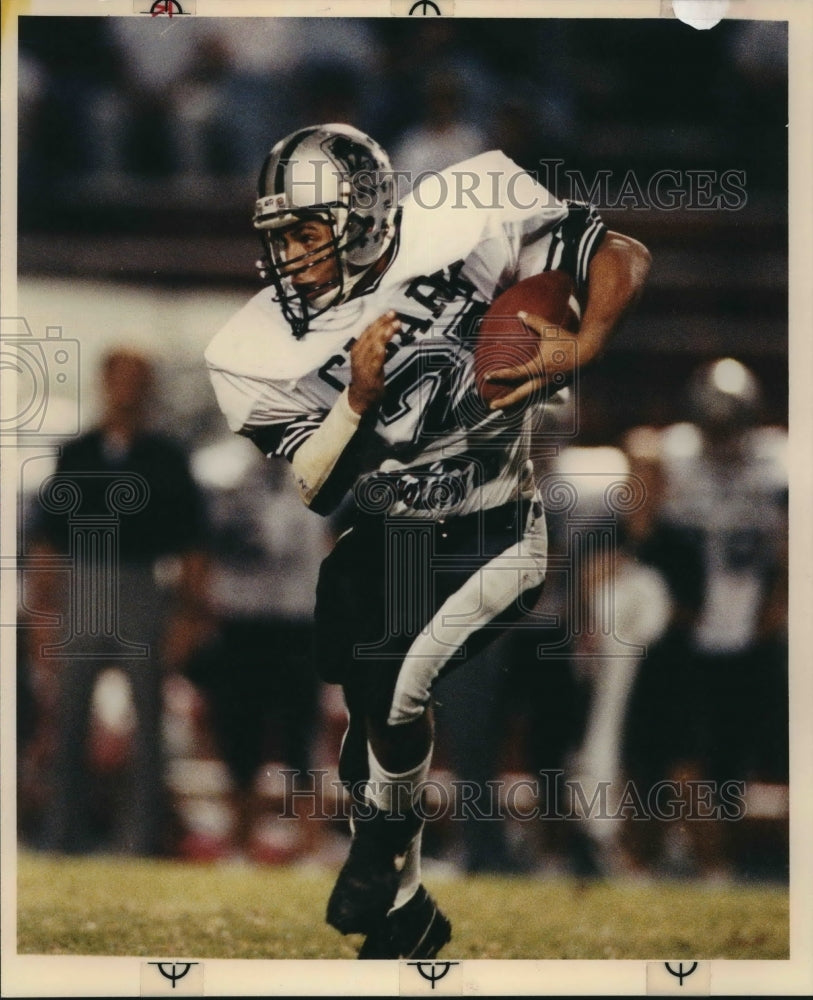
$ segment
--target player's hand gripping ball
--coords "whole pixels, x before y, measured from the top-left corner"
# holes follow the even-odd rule
[[[579,309],[570,275],[563,271],[555,270],[541,273],[518,282],[497,297],[481,320],[475,347],[474,366],[476,387],[485,404],[506,395],[520,381],[539,374],[539,369],[529,365],[539,357],[542,335],[517,316],[522,311],[550,325],[550,336],[556,338],[560,327],[572,333],[577,332],[579,323]],[[487,377],[496,371],[512,368],[524,368],[513,381],[487,381]],[[558,387],[547,372],[549,390],[556,391]],[[566,352],[572,352],[572,341],[561,345]]]

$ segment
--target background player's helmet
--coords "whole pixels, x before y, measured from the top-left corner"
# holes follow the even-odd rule
[[[387,153],[372,139],[355,128],[342,124],[327,124],[301,129],[284,138],[272,148],[261,169],[253,222],[263,242],[264,258],[258,263],[263,277],[274,284],[281,307],[296,337],[307,332],[309,319],[346,299],[357,282],[387,250],[395,233],[397,209],[392,170]],[[331,242],[292,260],[283,261],[275,247],[273,231],[314,216],[331,227]],[[337,279],[307,299],[295,290],[289,277],[324,260],[326,248],[332,248],[337,264]]]
[[[692,373],[688,387],[688,402],[691,418],[703,429],[725,433],[735,432],[755,424],[759,419],[762,402],[762,394],[758,380],[746,366],[732,358],[723,358],[702,365]]]

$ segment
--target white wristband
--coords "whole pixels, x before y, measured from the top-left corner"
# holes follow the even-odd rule
[[[310,505],[319,492],[358,428],[362,417],[350,407],[347,388],[341,394],[317,430],[302,444],[293,457],[292,466],[300,494],[306,504]]]

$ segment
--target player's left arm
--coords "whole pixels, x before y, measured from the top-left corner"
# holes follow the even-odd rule
[[[633,238],[608,230],[588,265],[587,296],[578,333],[574,334],[552,323],[545,317],[522,313],[523,321],[540,335],[539,353],[532,363],[493,371],[489,379],[506,385],[506,394],[491,402],[492,409],[503,409],[517,404],[546,386],[546,372],[567,373],[560,361],[553,363],[553,352],[561,352],[562,340],[572,341],[576,348],[571,352],[566,352],[573,370],[580,368],[598,358],[623,318],[634,306],[641,294],[650,269],[651,257],[645,246]]]
[[[651,255],[645,246],[633,238],[611,231],[606,236],[590,261],[588,272],[588,295],[578,334],[578,365],[586,364],[595,359],[602,351],[625,315],[633,308],[642,293],[651,265]]]

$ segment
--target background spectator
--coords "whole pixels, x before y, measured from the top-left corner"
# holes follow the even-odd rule
[[[127,785],[120,799],[110,847],[131,854],[158,854],[167,848],[168,814],[163,784],[162,723],[162,685],[168,654],[177,667],[188,647],[189,628],[203,597],[205,527],[200,496],[189,473],[186,455],[178,445],[147,427],[154,367],[147,356],[124,346],[105,355],[101,373],[105,408],[99,425],[64,447],[53,476],[42,484],[35,554],[54,568],[38,575],[37,612],[54,614],[61,627],[40,626],[30,632],[29,654],[54,687],[47,695],[53,715],[42,722],[55,727],[50,799],[44,817],[42,846],[53,851],[80,852],[101,846],[90,822],[88,755],[89,726],[95,685],[102,670],[113,665],[125,673],[136,719],[131,741]],[[103,831],[101,845],[109,844]]]

